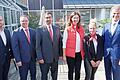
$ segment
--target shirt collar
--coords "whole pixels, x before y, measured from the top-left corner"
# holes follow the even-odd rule
[[[46,25],[49,30],[49,26],[52,30],[52,25]]]
[[[112,25],[116,24],[114,25],[118,24],[119,20],[117,22],[113,21],[112,24]]]
[[[25,29],[30,29],[28,28],[29,27],[25,28],[21,26],[21,30],[22,28],[25,32]]]
[[[0,32],[3,32],[4,31],[4,27],[3,25],[2,30],[0,28]]]

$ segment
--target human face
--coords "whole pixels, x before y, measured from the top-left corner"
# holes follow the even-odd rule
[[[79,21],[79,16],[77,15],[75,15],[72,17],[72,21],[73,25],[77,25]]]
[[[52,15],[51,14],[47,14],[46,13],[45,18],[46,25],[48,25],[52,24]]]
[[[20,18],[20,23],[22,27],[27,28],[28,28],[29,22],[28,18],[23,16],[21,17]]]
[[[90,25],[89,23],[89,31],[91,35],[95,35],[96,33],[96,28],[95,23],[91,23]]]
[[[120,20],[120,9],[113,9],[112,12],[112,21],[118,22],[116,21]]]
[[[4,24],[4,21],[2,16],[0,16],[0,28],[2,28]]]

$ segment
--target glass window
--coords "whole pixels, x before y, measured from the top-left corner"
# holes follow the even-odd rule
[[[21,22],[20,21],[19,19],[20,17],[20,13],[21,12],[17,11],[17,23]]]
[[[0,16],[3,16],[3,11],[1,5],[0,8]]]
[[[55,16],[54,14],[54,16],[55,20],[54,18],[55,24],[56,24],[61,28],[59,29],[63,29],[65,26],[65,11],[54,11]]]
[[[11,22],[10,17],[10,9],[8,8],[3,7],[4,13],[5,25],[9,25],[11,23],[10,20]]]
[[[95,18],[95,9],[91,9],[91,18]]]
[[[106,9],[105,18],[110,18],[110,9]]]
[[[11,16],[12,24],[15,24],[16,22],[16,17],[15,10],[11,10]]]

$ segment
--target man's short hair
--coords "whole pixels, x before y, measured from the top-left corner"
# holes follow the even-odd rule
[[[20,18],[23,17],[25,17],[29,19],[30,18],[26,15],[21,15]]]
[[[49,13],[52,17],[52,13],[50,12],[46,12],[45,14],[49,15]]]
[[[111,9],[111,10],[116,9],[116,10],[120,10],[120,5],[115,5],[117,6],[113,6]]]

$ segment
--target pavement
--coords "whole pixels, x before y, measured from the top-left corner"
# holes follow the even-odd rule
[[[59,62],[58,71],[58,80],[69,80],[67,78],[68,72],[68,68],[66,64],[65,64],[61,61]],[[12,61],[11,63],[9,74],[9,76],[8,74],[9,80],[20,80],[18,70],[17,71]],[[95,80],[105,80],[105,71],[104,73],[105,69],[104,71],[104,65],[103,61],[102,61],[95,75]],[[81,71],[80,80],[84,80],[85,74],[84,68],[84,64],[83,63],[85,62],[82,61]],[[41,75],[40,69],[38,63],[36,64],[37,68],[37,72],[36,76],[37,80],[42,80],[40,79]],[[48,80],[52,80],[50,74],[52,73],[49,72],[48,76]],[[30,80],[30,74],[28,74],[28,80]]]

